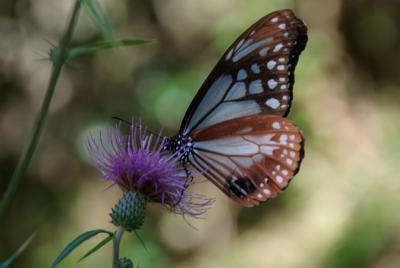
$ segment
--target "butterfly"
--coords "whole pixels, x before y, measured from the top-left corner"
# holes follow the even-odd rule
[[[182,152],[180,160],[185,167],[191,166],[203,175],[229,197],[240,204],[246,206],[257,205],[273,198],[287,187],[290,181],[298,171],[304,154],[304,138],[299,128],[289,120],[285,118],[289,112],[293,96],[294,72],[299,56],[304,49],[308,39],[306,26],[292,11],[287,9],[273,12],[263,17],[237,38],[224,54],[207,78],[193,99],[182,121],[179,134],[169,139],[166,149],[174,152]]]

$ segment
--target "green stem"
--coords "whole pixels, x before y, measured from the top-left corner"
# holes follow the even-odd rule
[[[68,50],[77,21],[81,4],[81,0],[76,0],[72,15],[65,33],[60,41],[59,48],[59,55],[54,59],[51,76],[45,96],[39,113],[37,116],[29,142],[25,148],[19,159],[15,170],[4,195],[0,203],[0,219],[2,218],[9,204],[19,185],[21,180],[27,169],[32,158],[38,143],[48,111],[62,68],[66,61],[68,54]]]
[[[120,244],[124,230],[124,228],[120,226],[116,231],[115,233],[113,243],[114,241],[113,248],[113,268],[120,268],[119,254]]]

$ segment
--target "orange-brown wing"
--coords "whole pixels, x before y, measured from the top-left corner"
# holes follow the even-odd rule
[[[299,169],[303,154],[304,140],[301,131],[290,121],[280,116],[270,115],[254,115],[222,122],[197,131],[193,133],[194,146],[189,158],[191,164],[233,200],[245,206],[253,206],[273,198],[287,187],[290,181]]]

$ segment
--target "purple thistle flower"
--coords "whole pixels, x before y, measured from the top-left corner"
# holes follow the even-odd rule
[[[181,153],[170,154],[170,152],[163,150],[168,140],[160,134],[156,135],[151,133],[138,122],[132,121],[128,135],[121,133],[121,123],[116,124],[116,126],[109,129],[106,137],[100,132],[97,140],[93,135],[89,135],[86,146],[94,165],[102,174],[104,179],[118,185],[124,192],[129,191],[138,192],[145,196],[148,201],[159,203],[168,208],[171,212],[182,215],[188,215],[194,217],[198,217],[204,213],[214,201],[203,195],[191,192],[186,188],[194,182],[190,182],[187,173],[180,164],[179,160]]]

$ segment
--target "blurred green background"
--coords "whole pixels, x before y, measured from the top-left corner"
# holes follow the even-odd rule
[[[272,11],[283,8],[292,8],[309,26],[309,42],[297,66],[293,107],[290,116],[303,130],[306,140],[306,155],[299,173],[286,191],[274,200],[255,208],[241,208],[229,200],[209,182],[198,185],[198,191],[217,198],[215,204],[202,220],[190,221],[198,230],[190,227],[181,217],[172,215],[156,206],[150,206],[144,227],[140,232],[148,248],[147,253],[133,235],[124,235],[123,254],[132,257],[140,267],[209,267],[251,268],[280,267],[366,267],[383,268],[400,267],[400,214],[398,209],[400,184],[400,2],[396,0],[306,0],[302,1],[276,0],[204,0],[200,1],[188,0],[102,0],[101,3],[120,38],[153,38],[157,41],[148,45],[103,51],[80,60],[75,68],[64,69],[38,149],[0,228],[0,259],[7,257],[33,232],[37,230],[37,237],[14,267],[47,267],[66,244],[84,230],[99,228],[113,229],[107,213],[121,194],[116,188],[104,191],[107,185],[99,180],[99,175],[88,163],[83,143],[88,131],[111,124],[111,115],[126,118],[141,116],[145,124],[155,131],[163,127],[168,135],[176,133],[186,108],[197,90],[223,52],[238,35],[259,18]],[[3,193],[32,127],[34,118],[39,109],[48,82],[51,66],[48,61],[40,61],[63,34],[74,0],[1,0],[0,5],[0,193]],[[75,263],[96,241],[90,241],[69,257],[60,267],[109,267],[111,262],[111,244],[80,264]],[[86,14],[82,11],[74,40],[75,44],[98,40],[100,33]]]

